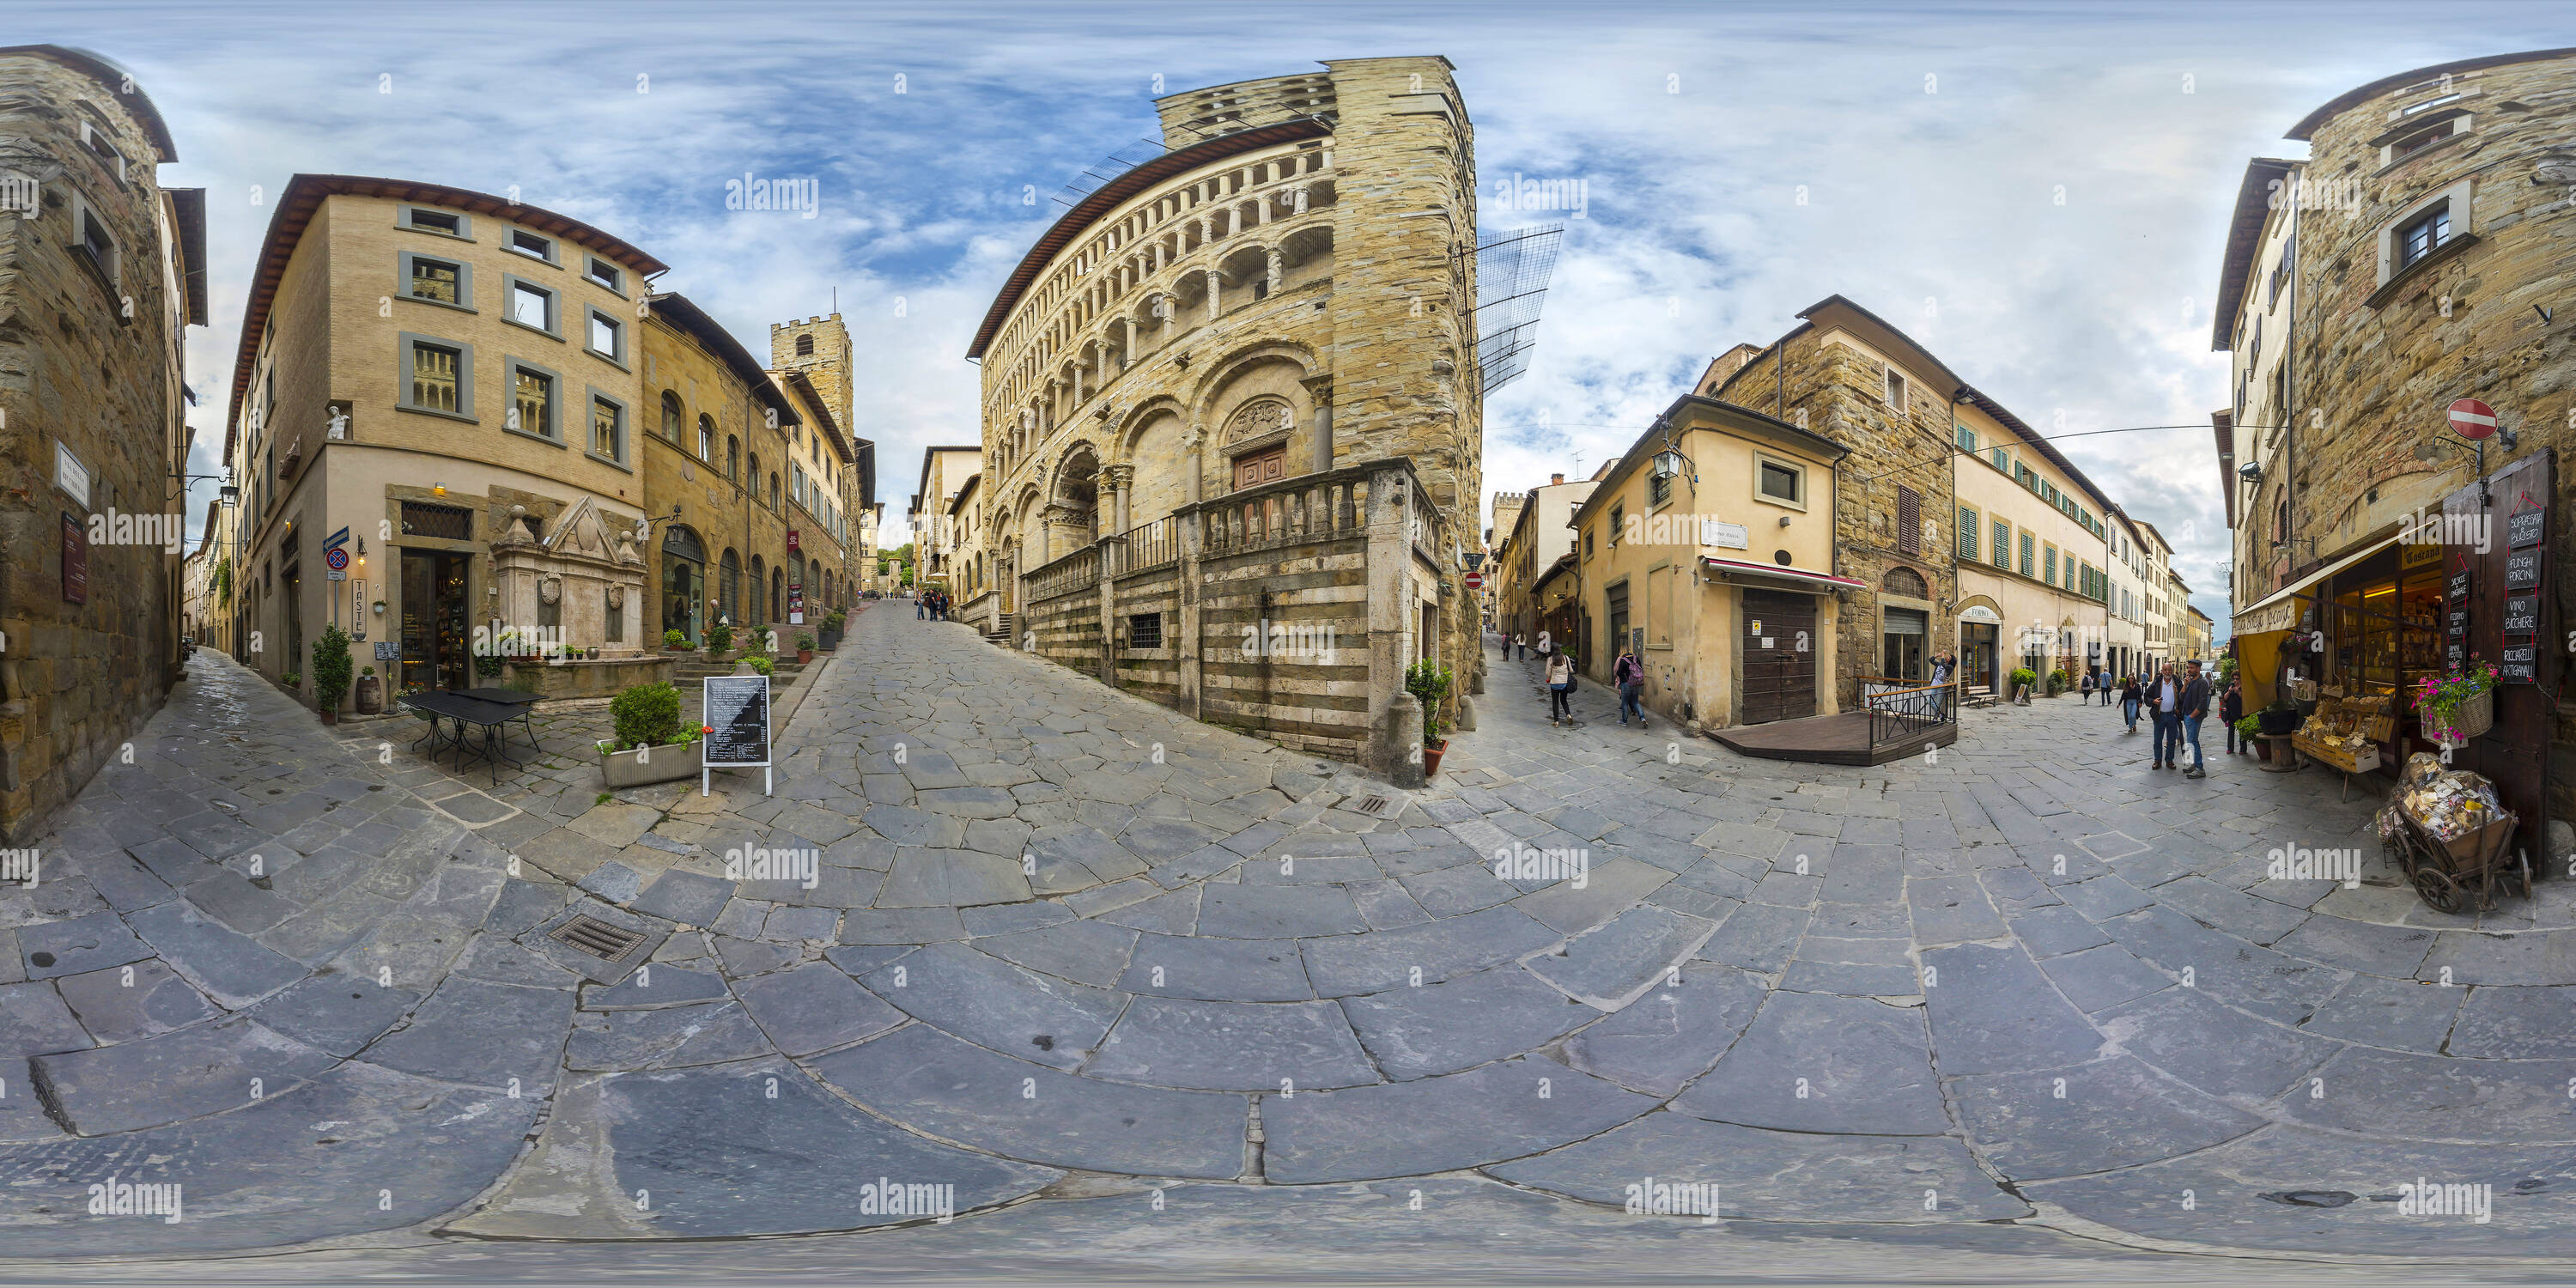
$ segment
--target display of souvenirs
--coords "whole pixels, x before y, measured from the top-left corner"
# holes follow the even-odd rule
[[[2389,809],[2400,809],[2439,840],[2449,841],[2484,828],[2505,816],[2490,780],[2470,771],[2445,771],[2434,754],[2419,752],[2410,757],[2401,773]],[[2383,814],[2378,826],[2383,837],[2395,834],[2397,821]]]
[[[2321,746],[2357,750],[2367,744],[2384,743],[2392,737],[2395,719],[2390,713],[2393,694],[2373,694],[2350,698],[2329,696],[2322,699],[2297,732],[2300,740]]]

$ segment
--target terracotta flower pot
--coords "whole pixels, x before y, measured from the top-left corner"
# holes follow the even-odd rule
[[[1423,751],[1425,774],[1427,779],[1437,774],[1442,757],[1445,753],[1447,742],[1444,738],[1437,746],[1426,744]]]
[[[798,661],[800,665],[812,663],[814,655],[814,649],[799,648],[796,652]]]

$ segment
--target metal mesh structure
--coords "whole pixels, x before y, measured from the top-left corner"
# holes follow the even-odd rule
[[[1094,162],[1060,189],[1053,199],[1057,206],[1069,209],[1085,197],[1120,174],[1162,155],[1167,150],[1159,139],[1139,138]]]
[[[1479,244],[1472,252],[1477,284],[1476,353],[1482,392],[1488,396],[1526,371],[1536,342],[1537,326],[1564,231],[1563,224],[1547,224],[1503,232]]]

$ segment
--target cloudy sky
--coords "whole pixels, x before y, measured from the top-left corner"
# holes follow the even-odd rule
[[[898,525],[927,444],[976,441],[977,370],[963,355],[992,292],[1059,207],[1050,198],[1087,166],[1154,130],[1154,94],[1310,69],[1317,59],[1441,53],[1454,61],[1475,126],[1487,233],[1529,220],[1489,199],[1508,177],[1583,180],[1589,204],[1569,228],[1530,373],[1487,404],[1485,479],[1499,491],[1598,466],[1732,343],[1775,338],[1806,305],[1839,292],[1886,316],[2044,433],[2203,426],[2069,438],[2064,448],[2113,498],[2172,538],[2196,604],[2224,622],[2226,535],[2207,413],[2227,403],[2226,358],[2207,343],[2226,214],[2248,156],[2304,154],[2280,135],[2308,110],[2357,83],[2450,58],[2566,44],[2565,5],[2179,4],[1419,4],[726,4],[156,5],[15,5],[12,39],[78,44],[128,66],[168,119],[182,155],[161,181],[209,189],[213,324],[189,337],[202,471],[217,468],[233,350],[267,201],[298,171],[397,176],[503,193],[598,224],[675,266],[660,285],[687,293],[760,353],[771,322],[840,309],[860,349],[857,431],[878,443],[881,499]],[[725,211],[727,179],[816,179],[815,216]]]

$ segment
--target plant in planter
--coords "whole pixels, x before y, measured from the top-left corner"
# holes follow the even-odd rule
[[[1451,670],[1427,658],[1410,665],[1405,672],[1405,689],[1421,701],[1423,712],[1423,755],[1426,778],[1436,774],[1440,760],[1446,749],[1446,740],[1440,736],[1448,726],[1443,717],[1446,701],[1455,681]]]
[[[2238,736],[2241,746],[2252,749],[2259,759],[2269,761],[2269,745],[2260,740],[2260,718],[2258,714],[2249,714],[2235,721],[2232,727]]]
[[[473,666],[476,673],[480,676],[487,679],[498,677],[503,671],[506,659],[498,653],[489,651],[476,654],[473,658]]]
[[[291,689],[300,690],[302,686],[302,676],[300,672],[288,671],[281,676],[282,684]]]
[[[325,628],[309,647],[314,668],[316,708],[325,723],[336,723],[338,707],[349,689],[352,677],[352,665],[349,654],[350,638],[340,626],[334,624]]]
[[[769,676],[774,673],[774,662],[769,656],[755,653],[747,655],[741,660],[760,675]]]
[[[396,695],[397,702],[416,697],[425,691],[424,686],[416,683],[403,686]],[[436,718],[432,713],[416,708],[407,707],[414,718],[423,721],[432,721]]]
[[[627,687],[610,704],[615,738],[597,743],[602,759],[603,778],[611,790],[685,778],[699,772],[701,725],[682,726],[682,694],[667,681]]]
[[[684,650],[686,646],[686,637],[682,632],[676,629],[664,631],[663,640],[665,650],[678,651]]]
[[[2065,691],[2068,686],[2069,678],[2065,670],[2061,669],[2053,669],[2048,676],[2049,694],[2054,696]]]
[[[2462,670],[2423,678],[2413,696],[2427,737],[2451,747],[2487,732],[2493,725],[2494,693],[2499,680],[2495,666],[2473,656]]]
[[[362,667],[356,690],[357,711],[363,715],[379,714],[382,710],[381,683],[373,665]]]
[[[706,650],[711,656],[720,655],[731,650],[734,632],[728,623],[720,622],[705,631]]]
[[[797,661],[801,664],[808,664],[812,661],[816,643],[815,637],[809,633],[800,633],[796,640]]]
[[[2037,673],[2029,667],[2016,668],[2009,673],[2007,679],[2012,688],[2016,702],[2026,700],[2029,690],[2037,681]]]

